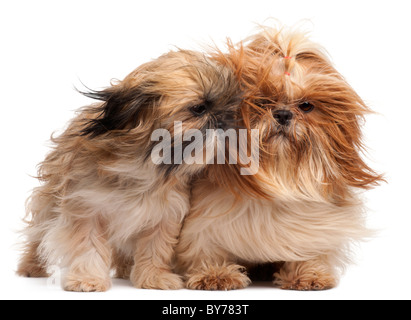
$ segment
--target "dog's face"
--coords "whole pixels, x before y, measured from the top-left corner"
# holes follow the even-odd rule
[[[312,45],[311,49],[306,43],[299,43],[307,40],[303,38],[294,41],[276,38],[272,42],[278,44],[278,50],[276,46],[269,46],[271,54],[265,57],[264,65],[269,68],[269,72],[258,75],[260,82],[258,88],[257,98],[253,102],[256,107],[251,116],[251,125],[259,127],[262,135],[263,146],[281,158],[288,158],[292,154],[294,159],[300,159],[320,149],[326,159],[340,154],[349,157],[361,144],[360,140],[361,136],[359,121],[368,110],[359,97],[331,65],[326,57]],[[286,45],[284,52],[279,45]],[[256,44],[250,43],[250,49]],[[291,41],[285,44],[280,41]]]
[[[206,130],[211,129],[227,129],[235,126],[238,116],[238,108],[240,101],[240,93],[238,83],[230,69],[222,66],[216,62],[202,54],[190,51],[178,51],[169,53],[141,66],[119,83],[103,91],[86,93],[87,96],[104,101],[99,107],[88,110],[89,116],[83,128],[82,134],[90,139],[115,139],[119,141],[127,141],[131,148],[135,148],[145,160],[157,162],[158,168],[168,175],[177,170],[184,170],[188,173],[193,173],[204,167],[207,161],[205,149]],[[186,147],[196,139],[197,148],[204,148],[203,152],[196,155],[195,163],[187,164],[182,157]],[[171,148],[158,149],[159,143],[169,144]],[[201,137],[190,134],[194,128]],[[158,158],[168,160],[162,162]],[[176,152],[183,153],[176,156]]]
[[[248,128],[259,128],[261,152],[260,167],[280,189],[289,188],[301,194],[330,194],[343,196],[347,186],[365,188],[378,182],[382,177],[371,170],[359,156],[363,148],[360,124],[364,116],[369,110],[361,99],[331,64],[321,48],[309,41],[305,35],[293,32],[289,33],[268,29],[252,38],[246,46],[239,49],[231,48],[231,63],[244,88],[243,118]]]

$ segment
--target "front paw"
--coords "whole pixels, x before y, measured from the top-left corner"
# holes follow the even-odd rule
[[[336,286],[337,282],[336,278],[322,264],[318,264],[314,261],[298,263],[295,262],[286,264],[279,272],[274,275],[275,279],[274,284],[282,289],[288,290],[309,291],[315,291],[331,289]]]
[[[313,275],[309,278],[298,278],[291,280],[276,280],[274,283],[282,289],[286,290],[309,291],[314,291],[327,290],[335,287],[335,280],[329,275]]]
[[[184,288],[184,284],[183,281],[179,275],[175,274],[168,270],[162,269],[153,268],[149,268],[140,271],[136,269],[132,270],[130,278],[135,288],[149,289],[172,290],[176,290]]]
[[[68,291],[79,292],[104,292],[110,289],[111,285],[111,280],[108,278],[105,279],[95,278],[92,276],[84,276],[68,275],[63,285],[64,290]]]
[[[244,272],[244,268],[238,265],[224,265],[222,266],[209,266],[206,268],[201,269],[196,272],[191,274],[188,279],[186,286],[190,289],[201,290],[225,290],[225,291],[245,288],[249,285],[251,281],[248,277]]]

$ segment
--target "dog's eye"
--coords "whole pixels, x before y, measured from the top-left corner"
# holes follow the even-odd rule
[[[196,116],[201,116],[205,114],[207,110],[207,108],[205,104],[201,104],[194,106],[190,108],[190,111]]]
[[[299,105],[299,109],[305,113],[309,113],[309,112],[313,111],[314,107],[314,105],[308,102],[304,102]]]

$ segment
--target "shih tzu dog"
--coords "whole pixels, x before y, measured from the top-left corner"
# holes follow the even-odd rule
[[[269,270],[277,268],[277,272],[270,274],[275,284],[283,289],[306,290],[322,290],[336,286],[341,272],[350,260],[350,248],[352,243],[369,236],[365,221],[362,203],[357,191],[370,188],[382,181],[382,176],[374,172],[361,158],[362,146],[361,122],[369,110],[362,100],[340,74],[333,67],[323,49],[309,40],[305,34],[294,30],[265,28],[261,33],[248,39],[244,45],[230,46],[230,52],[220,61],[232,69],[241,83],[244,99],[241,107],[244,123],[248,129],[258,129],[260,134],[260,155],[259,172],[253,176],[252,190],[224,187],[218,177],[203,176],[193,184],[191,210],[185,221],[177,248],[178,271],[185,275],[187,289],[226,290],[244,288],[251,282],[245,270],[269,263]]]
[[[34,190],[27,204],[28,224],[24,232],[27,238],[17,274],[30,277],[47,276],[50,265],[57,265],[66,270],[63,282],[64,289],[70,291],[106,291],[111,285],[110,272],[113,267],[119,277],[129,278],[136,288],[176,289],[184,287],[181,277],[173,272],[172,265],[174,250],[184,217],[189,211],[190,185],[192,178],[201,172],[210,162],[205,155],[198,155],[193,163],[187,164],[176,154],[191,141],[184,136],[191,130],[195,130],[205,137],[209,130],[237,126],[235,118],[240,99],[238,82],[230,68],[221,65],[204,54],[181,50],[166,54],[151,62],[142,65],[123,80],[102,91],[90,91],[84,95],[102,101],[82,109],[63,134],[53,140],[55,147],[40,166],[38,176],[43,185]],[[170,143],[170,148],[158,148],[159,141]],[[160,129],[160,134],[153,138],[153,133]],[[165,131],[170,132],[169,136],[161,134]],[[160,161],[168,157],[170,161]]]

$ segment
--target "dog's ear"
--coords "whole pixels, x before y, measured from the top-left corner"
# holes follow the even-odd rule
[[[93,138],[109,132],[125,130],[129,130],[137,126],[144,116],[153,110],[155,104],[159,97],[147,88],[151,87],[146,84],[139,86],[132,86],[121,84],[113,86],[101,91],[97,91],[79,92],[88,97],[97,100],[103,101],[103,105],[90,109],[94,116],[87,120],[80,134]]]

